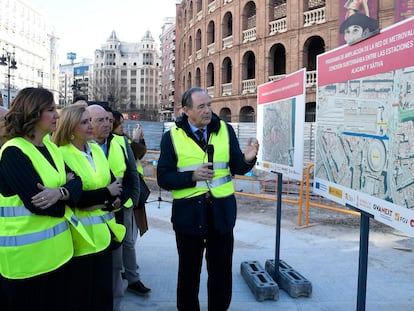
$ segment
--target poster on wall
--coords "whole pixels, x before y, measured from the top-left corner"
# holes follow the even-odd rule
[[[317,102],[316,119],[316,148],[314,175],[314,192],[341,204],[349,205],[373,215],[376,220],[414,236],[414,59],[413,55],[414,41],[414,18],[410,18],[383,30],[377,35],[351,46],[343,46],[318,56]]]
[[[257,168],[271,172],[281,173],[286,177],[301,181],[303,168],[304,130],[305,102],[305,80],[306,70],[303,69],[291,74],[280,80],[270,82],[258,86],[257,99],[257,137],[261,147],[259,150]]]
[[[399,0],[395,0],[394,3],[394,12],[395,22],[398,22],[408,18],[414,16],[414,0],[405,0],[403,1]]]
[[[372,34],[378,32],[378,0],[339,0],[339,33],[341,34],[339,37],[339,45],[348,44],[352,44],[360,39],[368,37]]]

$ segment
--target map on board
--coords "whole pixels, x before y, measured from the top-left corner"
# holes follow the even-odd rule
[[[289,178],[300,180],[302,175],[303,165],[304,139],[305,91],[305,70],[302,69],[279,80],[263,84],[258,87],[257,135],[260,145],[258,156],[257,167],[267,171],[280,173]]]
[[[352,189],[386,200],[407,208],[414,208],[414,168],[413,164],[414,154],[414,94],[409,92],[414,89],[414,68],[410,68],[333,85],[324,86],[319,89],[317,119],[321,126],[317,127],[316,166],[315,171],[318,178],[322,178]]]
[[[316,136],[314,178],[314,192],[345,205],[349,205],[373,215],[377,220],[414,235],[414,60],[412,53],[414,46],[414,20],[410,19],[383,30],[380,34],[354,45],[341,47],[318,57],[318,77],[316,123]]]

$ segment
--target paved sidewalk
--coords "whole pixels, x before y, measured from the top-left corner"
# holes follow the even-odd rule
[[[233,265],[233,298],[229,311],[273,310],[294,311],[356,311],[359,245],[359,230],[350,229],[348,233],[332,238],[312,234],[313,228],[298,230],[282,225],[280,257],[308,280],[312,283],[312,297],[291,298],[285,291],[279,290],[279,300],[256,301],[255,297],[240,273],[240,262],[256,260],[264,267],[267,259],[274,259],[275,245],[275,227],[239,219],[235,229],[235,245]],[[147,204],[147,212],[150,230],[138,241],[137,250],[141,279],[152,291],[148,297],[141,297],[127,293],[121,306],[123,311],[171,311],[176,310],[175,303],[177,267],[177,258],[174,234],[170,223],[171,203],[165,202],[155,202]],[[414,238],[409,238],[398,232],[385,233],[370,232],[366,311],[414,311],[414,253],[408,250],[414,249]],[[202,311],[207,311],[206,286],[206,273],[204,264],[201,283],[200,298]],[[400,247],[408,251],[396,249]]]

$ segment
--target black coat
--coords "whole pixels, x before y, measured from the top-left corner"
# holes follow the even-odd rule
[[[195,235],[205,235],[208,229],[207,224],[207,208],[205,195],[182,199],[173,199],[172,216],[171,220],[174,228],[177,232]],[[161,150],[157,168],[157,181],[159,186],[166,190],[174,190],[187,188],[196,186],[196,182],[192,181],[192,171],[180,172],[177,171],[177,159],[171,137],[170,130],[163,135],[161,142]],[[212,215],[213,220],[212,229],[222,233],[228,233],[234,228],[236,217],[236,200],[234,194],[224,198],[212,198]],[[254,166],[255,162],[247,163],[241,150],[233,128],[228,123],[227,125],[229,136],[229,167],[232,175],[237,174],[242,175],[248,172]],[[183,114],[176,122],[177,127],[183,129],[187,134],[190,137],[198,143],[198,139],[194,136],[189,125],[187,116]],[[207,127],[207,134],[218,132],[221,125],[220,120],[217,115],[213,114],[211,122]]]

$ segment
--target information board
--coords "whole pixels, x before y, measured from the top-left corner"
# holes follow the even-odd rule
[[[281,173],[285,176],[294,179],[301,180],[303,165],[304,133],[305,97],[305,77],[306,73],[305,68],[286,76],[283,79],[263,84],[258,86],[257,99],[257,137],[261,146],[259,150],[257,168],[273,172]]]
[[[318,56],[317,106],[316,113],[316,148],[314,186],[314,192],[342,204],[346,204],[373,215],[376,220],[414,236],[414,51],[414,19],[410,18],[383,30],[377,35],[351,46],[343,46]]]

